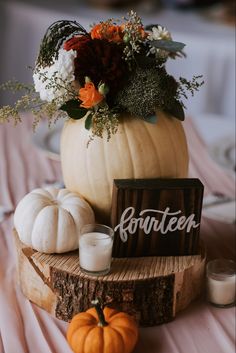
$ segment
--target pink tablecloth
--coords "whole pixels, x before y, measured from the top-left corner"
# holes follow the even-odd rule
[[[0,224],[0,353],[67,353],[72,352],[66,343],[65,334],[68,324],[52,317],[46,312],[28,301],[23,295],[16,281],[14,246],[12,236],[13,219],[9,217]],[[156,327],[140,329],[140,338],[134,353],[234,353],[235,335],[235,308],[219,309],[212,307],[202,298],[192,304],[177,316],[173,322]],[[0,126],[0,203],[10,208],[15,207],[18,201],[28,192],[34,188],[41,186],[45,180],[55,180],[61,179],[60,164],[49,159],[32,145],[30,133],[31,120],[25,117],[24,123],[15,128],[10,125]],[[217,166],[210,158],[190,119],[189,119],[185,124],[191,158],[190,169],[190,175],[201,179],[205,186],[205,192],[219,191],[228,195],[234,194],[234,184],[233,179]],[[234,259],[235,252],[234,226],[202,218],[201,235],[207,246],[208,254],[210,258],[223,256]]]

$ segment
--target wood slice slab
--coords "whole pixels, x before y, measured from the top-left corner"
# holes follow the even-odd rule
[[[199,255],[187,256],[155,257],[121,258],[113,259],[112,270],[107,276],[93,277],[85,275],[80,272],[78,252],[48,255],[36,251],[26,246],[20,241],[16,232],[14,232],[18,261],[18,276],[21,289],[26,297],[58,318],[68,322],[76,313],[87,310],[91,305],[91,300],[98,296],[104,304],[126,312],[134,316],[141,326],[152,326],[171,321],[179,311],[187,307],[192,300],[199,296],[202,290],[205,265],[205,252],[203,246],[199,251]]]

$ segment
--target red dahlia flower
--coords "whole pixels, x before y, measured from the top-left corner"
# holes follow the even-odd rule
[[[125,78],[128,69],[127,64],[123,58],[123,46],[106,40],[94,39],[88,36],[76,36],[65,42],[64,49],[68,50],[72,49],[77,51],[77,56],[75,59],[75,78],[80,82],[81,86],[84,86],[84,81],[86,76],[89,77],[96,87],[102,80],[109,88],[109,96],[115,93],[122,83]]]
[[[72,50],[70,49],[76,50],[80,50],[83,45],[87,42],[91,40],[90,36],[82,35],[78,36],[75,36],[71,38],[64,43],[64,49],[67,51]]]
[[[86,82],[84,87],[80,88],[79,93],[79,98],[82,102],[80,105],[80,106],[88,109],[100,103],[104,98],[104,96],[97,90],[92,82]]]

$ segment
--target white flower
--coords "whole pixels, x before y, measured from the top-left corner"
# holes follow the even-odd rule
[[[152,27],[152,29],[149,33],[147,38],[150,40],[172,40],[171,34],[170,33],[166,28],[159,25],[156,27]]]
[[[159,25],[156,27],[152,27],[152,30],[147,32],[149,33],[147,38],[151,41],[158,40],[172,40],[171,34],[170,33],[166,28]],[[165,61],[168,57],[169,53],[167,51],[151,46],[148,55],[153,53],[157,57]]]
[[[58,53],[58,57],[51,66],[48,66],[44,68],[35,66],[37,67],[33,75],[33,78],[36,92],[40,93],[40,99],[50,102],[55,99],[58,99],[58,103],[62,97],[68,95],[68,91],[71,87],[71,82],[75,81],[74,72],[74,60],[77,54],[74,50],[67,51],[61,48]]]

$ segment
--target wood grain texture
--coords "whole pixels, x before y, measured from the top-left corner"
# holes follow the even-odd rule
[[[120,223],[121,217],[125,209],[132,207],[135,209],[134,218],[138,219],[140,211],[151,209],[163,211],[169,206],[171,212],[181,211],[181,215],[188,217],[194,213],[196,223],[200,223],[201,219],[201,215],[203,192],[203,184],[197,179],[121,179],[119,180],[114,180],[112,205],[111,214],[111,224],[114,229]],[[151,256],[163,256],[192,255],[197,254],[199,246],[199,240],[200,226],[196,228],[192,228],[187,234],[186,229],[178,230],[164,234],[159,231],[151,229],[147,235],[144,230],[139,227],[135,233],[128,236],[128,240],[124,242],[120,239],[119,231],[116,230],[113,251],[113,257]],[[162,215],[148,212],[145,216],[155,217],[160,223]],[[172,216],[166,216],[165,225],[169,222]],[[144,216],[140,217],[144,219]]]
[[[99,297],[103,303],[129,313],[138,321],[141,326],[151,326],[170,321],[176,316],[177,312],[187,307],[191,301],[200,295],[202,288],[205,264],[205,249],[201,248],[199,255],[175,257],[156,257],[122,258],[113,259],[112,270],[108,275],[101,277],[90,277],[80,272],[78,252],[51,255],[40,253],[27,247],[20,241],[15,230],[14,235],[18,260],[18,277],[21,288],[26,297],[58,318],[69,322],[75,314],[88,309],[91,305],[92,298]]]

